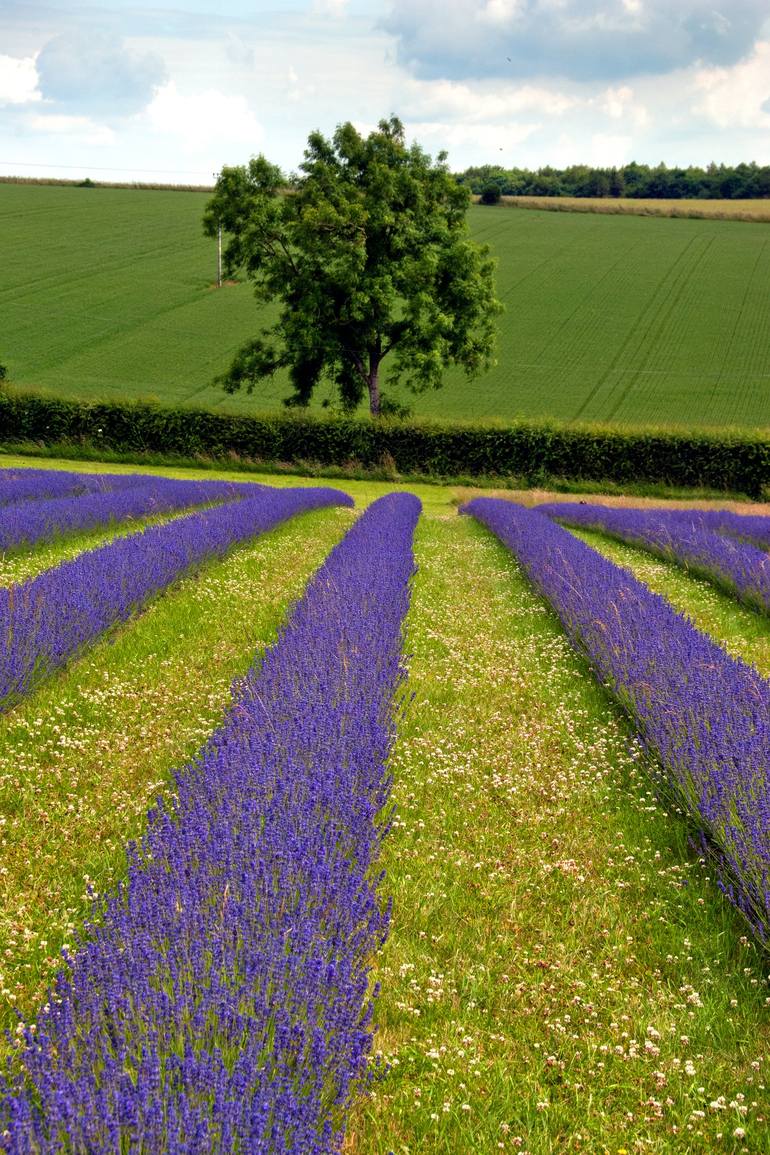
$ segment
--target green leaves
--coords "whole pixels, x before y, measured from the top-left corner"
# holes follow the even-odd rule
[[[204,215],[204,230],[214,236],[220,223],[229,236],[224,258],[229,273],[243,267],[261,301],[278,298],[283,306],[278,324],[242,349],[223,380],[226,389],[250,388],[280,365],[289,367],[294,393],[288,402],[305,406],[322,376],[335,383],[343,409],[354,410],[367,392],[372,415],[379,415],[381,364],[392,350],[390,381],[404,380],[414,391],[441,387],[443,369],[454,362],[474,377],[491,363],[495,337],[494,318],[502,307],[494,297],[494,270],[486,249],[470,242],[465,219],[469,193],[452,179],[443,152],[435,162],[415,144],[407,148],[402,122],[392,116],[364,139],[350,122],[339,126],[330,142],[318,131],[310,134],[300,175],[290,190],[282,186],[281,171],[260,156],[244,167],[223,169]]]

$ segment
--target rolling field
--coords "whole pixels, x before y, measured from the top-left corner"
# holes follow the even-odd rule
[[[188,1150],[193,1123],[199,1150],[234,1150],[215,1127],[244,1127],[240,1107],[254,1092],[263,1097],[248,1126],[275,1128],[263,1149],[361,1153],[689,1153],[770,1152],[770,998],[767,949],[718,886],[720,863],[697,842],[698,818],[667,785],[665,766],[638,739],[637,724],[570,642],[558,616],[508,548],[475,517],[457,515],[471,491],[435,486],[407,487],[424,503],[413,535],[415,504],[376,501],[401,485],[345,481],[355,504],[300,511],[178,577],[125,620],[116,622],[0,712],[0,1025],[12,1033],[0,1041],[0,1151],[54,1150],[30,1122],[39,1107],[73,1136],[85,1116],[100,1152]],[[680,567],[591,530],[559,531],[538,514],[539,530],[590,543],[595,567],[608,557],[675,608],[685,637],[693,626],[742,663],[733,672],[766,695],[770,668],[770,619]],[[27,603],[30,584],[119,537],[117,554],[132,547],[126,526],[116,523],[18,549],[0,567],[4,612]],[[344,1035],[345,1009],[362,1005],[368,969],[380,987],[373,1018],[373,1082],[363,1088],[358,1013]],[[396,698],[384,784],[396,809],[383,829],[380,750],[382,709],[372,691]],[[75,979],[42,1011],[66,943]],[[291,1135],[328,1118],[336,1138],[292,1147]],[[389,654],[403,613],[405,688]],[[152,476],[241,480],[238,474],[154,469]],[[1,677],[22,641],[18,621],[5,638]],[[164,542],[188,517],[218,517],[217,508],[164,520]],[[256,489],[244,500],[289,509],[280,494]],[[105,932],[84,932],[95,891]],[[152,852],[126,855],[126,842],[152,832]],[[295,821],[282,842],[276,816],[287,799]],[[258,783],[270,765],[254,831],[248,834]],[[168,1140],[179,1117],[186,1121],[186,1148]],[[317,670],[322,697],[299,709]],[[359,924],[328,922],[336,910],[360,912]],[[366,530],[391,512],[398,515],[387,532]],[[310,582],[322,563],[338,565],[334,576]],[[228,777],[245,750],[249,775]],[[629,607],[622,597],[611,611],[621,624]],[[385,943],[379,919],[393,899]],[[265,478],[283,492],[298,479]],[[264,937],[244,956],[255,925]],[[142,980],[157,951],[162,966]],[[22,1081],[11,1094],[2,1073]],[[329,820],[342,824],[313,841]],[[259,1021],[263,995],[271,1015]]]
[[[498,258],[498,294],[504,303],[497,366],[470,385],[461,373],[449,372],[442,391],[407,400],[419,414],[459,418],[510,418],[521,416],[628,423],[764,426],[770,425],[770,322],[766,287],[770,280],[770,224],[490,209],[472,205],[469,216],[473,236],[488,243]],[[80,397],[155,397],[167,403],[192,403],[243,411],[277,406],[286,390],[280,378],[266,382],[259,394],[228,397],[210,383],[253,330],[257,313],[248,284],[228,285],[217,292],[215,245],[201,234],[200,220],[207,194],[0,184],[0,354],[15,382]]]

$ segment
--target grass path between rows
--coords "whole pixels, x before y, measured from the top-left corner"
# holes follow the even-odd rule
[[[192,758],[221,719],[230,699],[230,685],[274,637],[287,608],[354,518],[348,509],[328,509],[301,515],[171,587],[134,620],[119,628],[0,720],[0,994],[0,1030],[16,1024],[15,1008],[29,1015],[39,1005],[62,946],[81,926],[90,908],[87,884],[101,891],[115,883],[125,869],[125,842],[140,835],[151,800],[170,783],[170,770]],[[0,1036],[0,1052],[8,1046]]]
[[[617,541],[598,531],[569,528],[571,532],[610,560],[626,569],[651,589],[662,596],[679,612],[688,616],[697,628],[708,635],[730,654],[752,665],[765,677],[770,677],[770,618],[740,603],[732,596],[705,579],[694,575],[675,563],[662,560],[641,548]]]
[[[439,1155],[505,1151],[548,1153],[770,1151],[770,1094],[766,1086],[770,1001],[758,951],[701,863],[688,852],[684,825],[657,805],[630,729],[568,644],[558,623],[501,545],[469,518],[422,519],[416,541],[418,569],[408,621],[409,692],[392,762],[397,819],[384,847],[385,891],[394,901],[391,934],[374,968],[381,985],[375,1046],[390,1068],[354,1109],[345,1149],[358,1155],[428,1152]]]

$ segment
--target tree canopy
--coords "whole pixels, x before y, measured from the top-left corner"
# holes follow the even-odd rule
[[[476,194],[482,194],[491,185],[496,185],[502,195],[531,196],[614,197],[674,199],[687,198],[710,199],[750,199],[770,197],[770,165],[759,167],[755,162],[730,166],[711,164],[705,169],[694,166],[668,168],[664,162],[654,167],[633,162],[619,168],[599,168],[586,165],[574,165],[562,170],[547,166],[534,171],[516,168],[507,169],[491,164],[470,167],[454,178]]]
[[[280,170],[260,155],[244,166],[223,168],[204,214],[204,230],[214,236],[220,225],[228,237],[223,259],[229,275],[242,268],[253,283],[258,301],[281,300],[279,320],[246,344],[220,380],[227,391],[252,390],[257,382],[281,368],[288,369],[293,392],[286,404],[307,405],[321,378],[332,380],[343,408],[354,409],[367,394],[372,415],[381,413],[381,365],[388,355],[388,382],[401,382],[416,392],[441,386],[444,368],[456,363],[474,378],[492,363],[496,315],[502,308],[494,295],[493,264],[488,248],[470,240],[465,217],[470,194],[449,173],[444,152],[434,161],[416,144],[407,147],[402,122],[392,116],[364,139],[350,122],[338,127],[330,141],[319,132],[311,133],[300,173],[287,189]]]

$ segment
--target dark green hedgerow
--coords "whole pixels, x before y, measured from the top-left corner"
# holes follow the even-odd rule
[[[770,481],[770,440],[766,435],[728,431],[670,431],[570,425],[525,421],[502,425],[363,419],[290,413],[235,415],[190,408],[168,408],[147,402],[92,403],[6,389],[0,391],[0,443],[78,444],[85,450],[110,452],[290,463],[436,477],[516,477],[536,485],[553,478],[631,485],[644,484],[711,489],[759,498]]]

